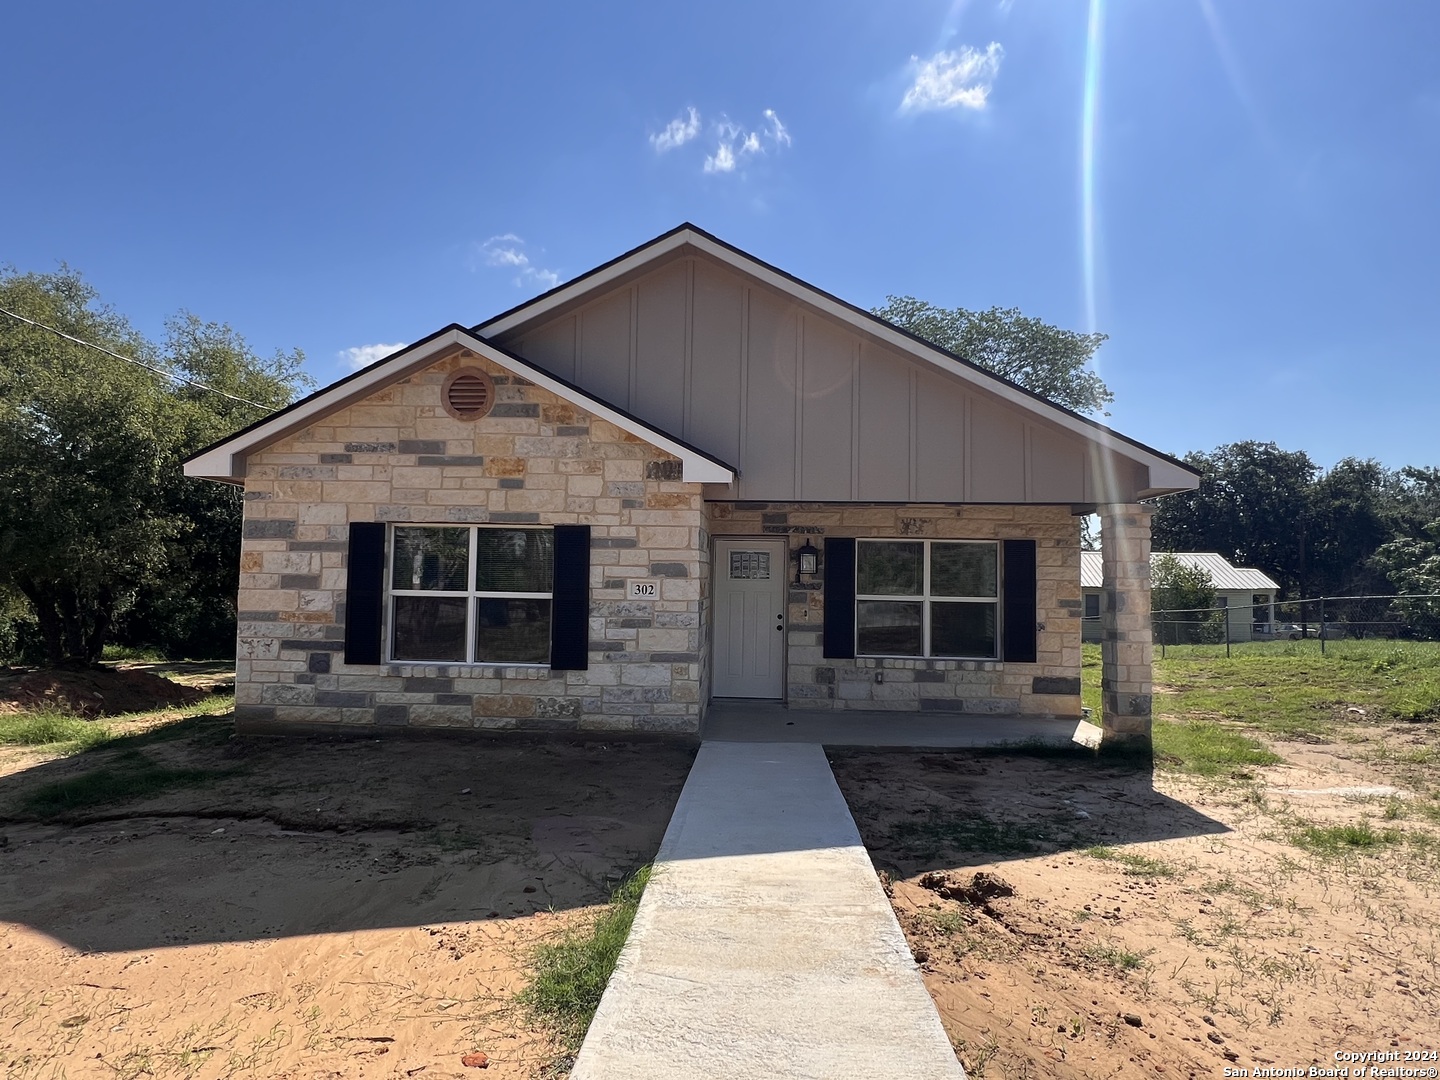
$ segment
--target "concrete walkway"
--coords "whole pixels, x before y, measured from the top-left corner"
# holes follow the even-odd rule
[[[634,928],[571,1074],[573,1080],[770,1078],[960,1080],[964,1077],[819,744],[707,743],[702,745],[662,843]]]

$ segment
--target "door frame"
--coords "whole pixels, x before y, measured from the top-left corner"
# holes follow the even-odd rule
[[[790,623],[789,614],[789,586],[790,544],[789,537],[748,533],[711,535],[711,591],[708,634],[710,646],[706,660],[709,671],[709,702],[755,700],[788,704],[788,652]],[[779,544],[783,549],[781,586],[782,610],[785,616],[781,655],[781,689],[778,697],[753,699],[724,697],[716,694],[716,681],[715,660],[718,639],[717,622],[720,570],[720,544],[726,542],[754,543],[763,542]]]

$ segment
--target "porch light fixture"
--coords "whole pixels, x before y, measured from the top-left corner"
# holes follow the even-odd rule
[[[797,576],[796,583],[801,584],[800,578],[807,575],[814,576],[818,569],[818,550],[808,540],[797,552]]]

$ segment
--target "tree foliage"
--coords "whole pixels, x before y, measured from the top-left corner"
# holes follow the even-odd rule
[[[1213,581],[1205,569],[1182,561],[1168,552],[1152,558],[1152,611],[1162,613],[1157,628],[1159,639],[1169,644],[1194,643],[1211,643],[1224,640],[1227,612],[1215,610],[1216,593]]]
[[[1199,489],[1158,500],[1153,523],[1155,549],[1217,551],[1238,565],[1258,567],[1272,577],[1292,596],[1382,595],[1412,589],[1415,579],[1406,569],[1422,561],[1430,523],[1440,519],[1440,469],[1408,467],[1393,471],[1371,459],[1347,458],[1324,471],[1303,451],[1285,451],[1275,444],[1247,441],[1185,455],[1185,460],[1202,471]]]
[[[0,582],[26,598],[49,662],[93,663],[124,621],[134,620],[162,644],[180,644],[208,624],[202,636],[214,637],[232,619],[239,530],[239,501],[235,492],[183,477],[180,463],[189,453],[288,402],[305,380],[298,352],[262,361],[231,328],[182,315],[170,321],[165,342],[153,344],[105,305],[78,273],[64,267],[53,275],[0,271],[0,307],[65,333],[256,403],[249,405],[173,381],[42,329],[0,315]]]
[[[959,357],[984,368],[1075,412],[1102,415],[1115,397],[1090,365],[1097,349],[1108,337],[1102,333],[1085,334],[1056,327],[1012,308],[972,311],[962,308],[944,308],[910,296],[887,296],[886,304],[873,310],[875,315]]]
[[[1205,569],[1182,561],[1173,554],[1167,552],[1152,559],[1152,609],[1158,611],[1174,611],[1213,608],[1216,596],[1213,580]]]

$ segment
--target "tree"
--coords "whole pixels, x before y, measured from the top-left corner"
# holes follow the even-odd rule
[[[1104,333],[1083,334],[1054,326],[1013,309],[994,308],[978,312],[960,308],[945,308],[908,296],[887,296],[886,304],[873,310],[875,315],[943,349],[1078,413],[1102,414],[1115,397],[1097,373],[1088,367],[1097,349],[1108,338]]]
[[[1158,501],[1152,523],[1154,547],[1158,550],[1183,551],[1216,551],[1239,565],[1256,567],[1275,577],[1282,587],[1307,592],[1308,583],[1306,554],[1313,525],[1310,498],[1317,467],[1304,451],[1284,451],[1275,444],[1247,441],[1224,445],[1211,452],[1190,452],[1183,459],[1201,471],[1201,481],[1197,490],[1174,494]]]
[[[1440,633],[1440,594],[1440,518],[1424,528],[1420,536],[1401,536],[1381,545],[1371,559],[1376,568],[1385,575],[1402,596],[1413,596],[1421,599],[1396,601],[1396,608],[1410,624],[1426,632],[1425,636],[1433,638]]]
[[[183,316],[173,322],[164,348],[154,347],[117,314],[99,304],[96,292],[74,271],[64,268],[52,275],[0,271],[0,307],[90,343],[157,367],[190,375],[257,404],[249,405],[167,380],[153,372],[20,321],[0,316],[0,582],[24,595],[36,619],[48,663],[93,664],[136,598],[233,593],[233,558],[219,579],[219,558],[204,555],[207,543],[226,546],[225,535],[238,536],[238,499],[230,492],[208,490],[183,476],[179,463],[188,453],[287,402],[302,379],[299,353],[260,362],[230,329]]]
[[[1151,564],[1152,583],[1151,590],[1152,611],[1163,614],[1158,628],[1161,639],[1172,644],[1223,641],[1225,612],[1214,610],[1216,596],[1213,580],[1204,568],[1187,563],[1168,552],[1154,557]]]

